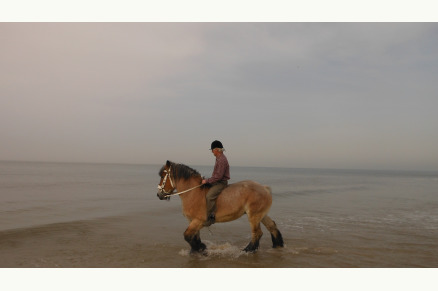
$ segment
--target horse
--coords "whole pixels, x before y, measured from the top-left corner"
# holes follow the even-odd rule
[[[217,198],[216,207],[216,223],[222,223],[235,220],[246,214],[248,217],[251,229],[251,240],[243,251],[254,253],[259,247],[259,241],[263,234],[260,225],[261,221],[270,233],[273,245],[273,248],[283,247],[284,245],[282,236],[274,221],[267,215],[272,203],[272,195],[270,186],[265,186],[253,181],[247,180],[231,184],[226,187]],[[184,238],[189,244],[191,248],[190,253],[205,253],[206,245],[200,241],[200,231],[203,227],[207,219],[206,208],[206,194],[209,188],[208,184],[202,184],[202,178],[199,172],[185,165],[167,161],[159,171],[160,180],[157,195],[160,200],[169,200],[170,196],[177,195],[181,198],[183,215],[188,219],[189,225],[184,234]],[[175,189],[180,192],[174,193]]]

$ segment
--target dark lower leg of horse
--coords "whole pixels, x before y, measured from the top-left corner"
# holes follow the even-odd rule
[[[251,241],[245,248],[244,251],[247,252],[253,253],[256,252],[259,247],[259,240],[254,241],[256,242]]]
[[[260,228],[260,225],[257,226],[259,227],[253,227],[252,234],[252,238],[250,243],[245,247],[244,251],[247,252],[256,252],[257,248],[258,250],[259,244],[260,238],[261,238],[263,234]]]
[[[195,238],[197,242],[197,244],[199,247],[198,251],[201,252],[202,252],[207,248],[205,244],[201,242],[199,230],[197,234],[195,237]]]
[[[271,237],[273,244],[273,248],[279,247],[283,247],[284,245],[283,239],[282,236],[275,223],[270,217],[266,215],[261,221],[269,231],[271,233]]]
[[[199,234],[190,236],[185,234],[184,237],[186,241],[190,244],[191,248],[190,254],[191,253],[203,252],[206,248],[206,246],[205,244],[201,242]]]
[[[279,230],[277,228],[277,233],[275,237],[274,234],[271,233],[271,237],[273,244],[273,248],[280,247],[284,247],[284,244],[282,236]]]

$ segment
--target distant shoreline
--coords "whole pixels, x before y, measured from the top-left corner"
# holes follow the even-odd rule
[[[299,167],[271,166],[248,166],[234,165],[231,167],[235,168],[262,169],[282,169],[302,171],[317,171],[322,172],[326,171],[342,173],[344,172],[369,173],[374,172],[372,173],[393,174],[407,174],[411,175],[412,174],[427,175],[438,176],[438,170],[434,170],[402,169],[404,170],[396,169],[373,169],[341,168],[319,168],[311,167],[307,168]],[[24,163],[47,164],[67,164],[90,165],[110,165],[133,166],[154,166],[161,167],[163,164],[153,163],[129,163],[107,162],[80,162],[58,161],[40,161],[32,160],[34,161],[20,160],[0,160],[0,163]],[[178,163],[182,163],[192,168],[201,167],[212,167],[213,164],[209,165],[205,165],[189,164],[183,162],[175,161]]]

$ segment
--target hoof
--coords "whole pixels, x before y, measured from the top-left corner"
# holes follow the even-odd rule
[[[207,248],[205,244],[203,243],[201,243],[197,249],[192,248],[190,252],[190,254],[201,254],[206,255],[207,251],[206,253],[206,248]]]
[[[277,237],[274,237],[271,233],[271,236],[273,244],[273,248],[282,247],[284,247],[284,244],[282,236],[280,232],[278,230]]]
[[[243,251],[251,253],[255,253],[257,250],[259,246],[258,242],[254,244],[255,243],[250,242],[252,243],[249,243],[248,245]]]

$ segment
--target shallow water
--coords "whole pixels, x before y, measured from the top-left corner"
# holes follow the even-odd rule
[[[168,202],[159,200],[156,195],[160,165],[126,165],[0,162],[0,267],[107,267],[188,268],[221,267],[225,268],[378,267],[438,267],[438,173],[334,170],[233,167],[231,174],[234,182],[245,179],[251,179],[272,186],[273,202],[270,213],[283,235],[286,247],[272,250],[269,232],[264,228],[259,251],[253,255],[241,251],[250,241],[250,231],[246,216],[230,223],[216,224],[201,231],[201,238],[208,248],[207,255],[189,255],[189,247],[182,235],[187,226],[187,221],[182,215],[180,198],[173,198]],[[202,174],[208,176],[212,167],[193,166]]]

